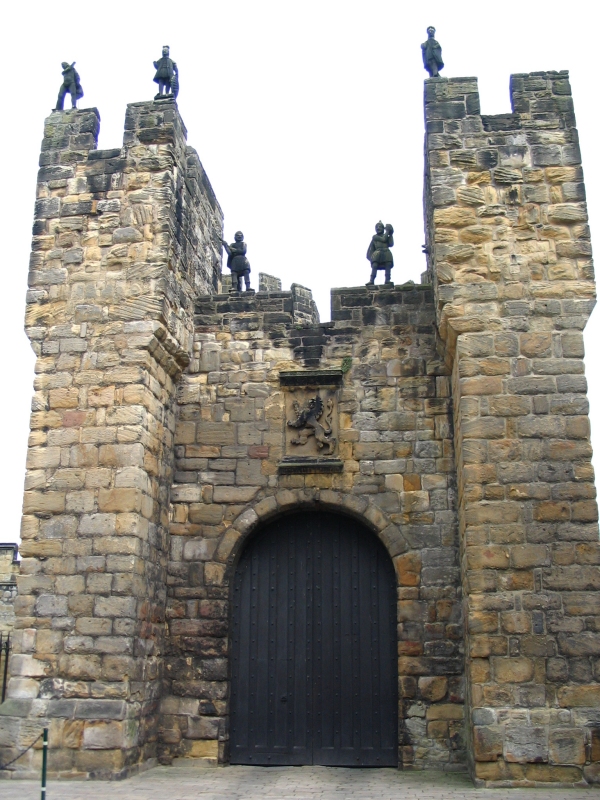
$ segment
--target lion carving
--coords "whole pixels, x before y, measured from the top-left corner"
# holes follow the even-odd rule
[[[332,437],[333,430],[331,424],[333,409],[333,401],[330,397],[327,401],[326,412],[322,423],[320,420],[325,409],[322,398],[318,395],[309,400],[303,409],[298,402],[294,401],[293,407],[297,418],[293,421],[288,421],[287,425],[298,430],[297,436],[291,439],[291,443],[295,445],[305,445],[310,436],[314,436],[319,450],[327,448],[324,454],[328,455],[332,454],[337,440]]]

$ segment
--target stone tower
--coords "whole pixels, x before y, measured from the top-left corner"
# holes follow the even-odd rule
[[[9,712],[23,718],[47,714],[56,749],[55,770],[118,775],[147,759],[146,750],[155,741],[164,633],[168,539],[168,498],[172,478],[177,382],[192,354],[194,302],[198,295],[215,291],[220,270],[222,214],[195,150],[186,146],[186,131],[173,100],[128,105],[123,149],[96,150],[100,116],[96,109],[53,113],[46,121],[38,177],[25,326],[37,359],[23,511],[20,584],[16,607],[18,622],[11,665]],[[13,724],[11,742],[23,744],[28,735]]]
[[[549,72],[511,77],[512,114],[482,117],[475,78],[431,79],[425,82],[426,147],[425,204],[428,268],[424,284],[333,289],[331,322],[320,323],[309,290],[296,284],[287,292],[266,283],[257,294],[219,293],[222,214],[172,100],[129,105],[122,150],[95,151],[98,117],[96,110],[55,113],[47,120],[39,177],[26,326],[38,358],[24,507],[16,634],[8,701],[0,707],[0,758],[27,744],[43,723],[51,730],[50,768],[56,775],[119,776],[184,755],[224,763],[388,763],[407,768],[469,769],[474,779],[489,785],[600,781],[600,614],[600,555],[581,335],[596,297],[584,192],[568,74]],[[309,722],[300,762],[292,733],[310,709],[320,721],[331,712],[331,740],[325,745],[325,723]],[[40,755],[33,750],[16,768],[29,775]],[[351,737],[343,743],[338,727],[349,708]],[[382,609],[392,591],[393,626]],[[331,674],[324,673],[328,640],[332,642]],[[382,724],[360,720],[367,705]],[[333,596],[329,617],[322,586]],[[304,683],[308,667],[318,689]]]
[[[425,87],[426,143],[426,230],[438,328],[445,361],[452,370],[455,446],[458,480],[458,515],[462,585],[464,595],[468,750],[474,775],[482,781],[578,781],[584,764],[598,758],[600,686],[596,608],[600,586],[598,527],[583,357],[583,331],[595,302],[595,286],[581,162],[568,72],[541,72],[511,77],[511,115],[480,116],[476,81],[472,79],[428,80]],[[582,770],[590,781],[599,774],[597,763]]]

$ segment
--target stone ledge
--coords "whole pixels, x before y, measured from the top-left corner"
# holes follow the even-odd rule
[[[324,460],[319,459],[309,460],[304,461],[297,460],[286,462],[280,462],[278,466],[278,474],[296,474],[319,473],[341,473],[343,470],[343,462],[340,460]]]
[[[377,292],[403,292],[416,290],[421,291],[430,290],[433,286],[429,283],[419,283],[406,282],[401,284],[387,284],[365,285],[346,287],[336,287],[331,289],[331,294],[348,293],[354,294],[358,293],[362,294],[368,292],[374,293]]]
[[[318,369],[316,370],[305,370],[283,371],[279,373],[280,382],[281,386],[329,386],[333,385],[337,386],[341,385],[343,378],[343,373],[341,369]]]

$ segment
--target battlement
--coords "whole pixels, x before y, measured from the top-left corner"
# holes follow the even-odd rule
[[[234,328],[241,324],[252,325],[254,329],[261,328],[269,329],[283,325],[314,325],[319,323],[319,315],[310,290],[298,284],[292,284],[290,291],[261,291],[257,293],[253,291],[241,292],[231,291],[227,294],[220,294],[198,298],[196,305],[196,325],[201,327],[213,324],[231,324]],[[246,314],[251,314],[253,322],[246,320],[242,322]]]
[[[306,722],[310,703],[347,715],[350,751],[333,739],[341,763],[462,769],[466,760],[478,784],[600,783],[599,563],[598,518],[591,455],[582,333],[596,298],[581,164],[567,72],[545,72],[511,77],[511,114],[481,115],[475,78],[437,78],[425,81],[425,213],[428,268],[423,284],[342,287],[331,290],[332,321],[321,324],[310,290],[296,283],[286,292],[274,276],[259,276],[260,292],[225,291],[221,276],[222,212],[172,99],[128,105],[123,148],[97,151],[99,116],[95,109],[53,113],[46,122],[37,189],[25,326],[37,359],[23,508],[21,562],[8,699],[0,711],[3,763],[19,755],[43,725],[51,728],[51,768],[56,776],[116,778],[184,755],[216,762],[293,763],[302,751],[310,764],[325,726]],[[308,641],[362,641],[363,650],[333,659],[321,682],[332,696],[295,691],[321,658],[321,650],[281,649]],[[315,583],[295,583],[313,534],[303,522],[307,518],[335,521],[321,540],[339,543],[328,574],[319,549]],[[337,537],[350,516],[376,544],[386,571],[374,571]],[[253,548],[271,524],[281,525],[273,541],[295,543],[262,560]],[[302,604],[312,588],[329,617],[327,638]],[[242,594],[239,566],[251,551],[259,595]],[[40,750],[21,754],[10,769],[32,778],[39,766]],[[350,592],[334,604],[332,588],[344,585]],[[286,526],[293,517],[302,521],[291,540]],[[373,625],[385,602],[388,624]],[[390,680],[353,679],[362,672]]]
[[[487,131],[517,130],[522,127],[554,128],[575,128],[575,119],[568,71],[547,71],[512,75],[510,79],[510,92],[511,114],[482,115],[482,128]],[[480,115],[480,103],[477,77],[465,77],[445,78],[439,77],[425,81],[425,114],[428,134],[443,132],[436,120],[457,120]]]
[[[591,548],[598,553],[598,517],[592,471],[582,332],[595,303],[595,284],[580,153],[568,72],[535,72],[510,78],[512,114],[481,115],[475,78],[426,80],[425,212],[429,275],[433,284],[440,350],[453,374],[454,421],[458,484],[458,514],[465,603],[470,765],[475,779],[484,784],[597,781],[599,773],[592,745],[600,685],[591,665],[590,633],[579,614],[593,613],[590,594],[574,617],[573,592],[592,588],[584,577],[587,568],[575,553]],[[573,546],[574,558],[566,567],[559,553]]]
[[[159,264],[165,264],[167,282],[175,274],[182,288],[188,287],[186,306],[191,311],[194,295],[217,291],[221,273],[221,241],[223,214],[196,151],[187,145],[187,132],[173,99],[129,104],[126,112],[123,148],[97,150],[100,118],[97,108],[52,113],[46,120],[41,151],[33,237],[42,237],[56,224],[69,226],[73,237],[97,229],[99,250],[90,250],[93,262],[110,263],[111,277],[117,277],[116,265],[127,269],[147,256],[153,267],[143,275],[135,270],[135,278],[144,282],[158,278]],[[42,254],[35,238],[31,287],[42,285],[48,280],[59,286],[65,272],[52,276],[45,269],[37,270]],[[82,264],[87,260],[85,248],[78,247],[78,252],[65,254],[66,264]],[[179,291],[172,283],[169,302],[180,303]],[[169,248],[161,250],[158,241],[169,233]],[[145,285],[139,285],[140,294],[151,295]],[[35,304],[44,299],[34,295],[30,300]],[[108,315],[120,313],[116,306]],[[148,247],[155,236],[154,245],[148,253]],[[36,309],[28,309],[35,317]]]
[[[468,284],[492,283],[485,289],[488,301],[498,297],[497,288],[501,280],[511,284],[518,277],[524,286],[533,288],[535,296],[559,296],[546,285],[562,279],[565,291],[579,295],[590,313],[589,299],[595,296],[580,151],[567,72],[543,72],[511,76],[512,115],[481,116],[475,78],[435,79],[425,81],[426,150],[425,187],[425,210],[429,279],[433,282],[440,314],[440,328],[443,339],[455,314],[452,300],[464,296]]]

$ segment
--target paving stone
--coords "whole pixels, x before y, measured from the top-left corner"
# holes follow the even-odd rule
[[[286,800],[308,799],[335,800],[342,797],[369,800],[374,797],[415,800],[463,800],[487,797],[489,790],[475,788],[466,774],[430,770],[426,772],[400,771],[389,769],[370,769],[314,767],[257,767],[231,766],[218,769],[202,767],[201,762],[180,759],[174,767],[158,767],[116,784],[102,781],[81,782],[49,780],[47,793],[51,799],[57,792],[66,800],[91,800],[105,797],[107,791],[116,791],[122,800],[162,798],[167,795],[178,800],[222,800],[260,800],[265,797]],[[2,783],[2,795],[5,800],[32,800],[39,798],[39,781],[20,780]],[[531,790],[498,788],[493,795],[500,800],[523,800],[531,795]],[[590,792],[579,788],[553,789],[552,795],[557,799],[583,800]]]

